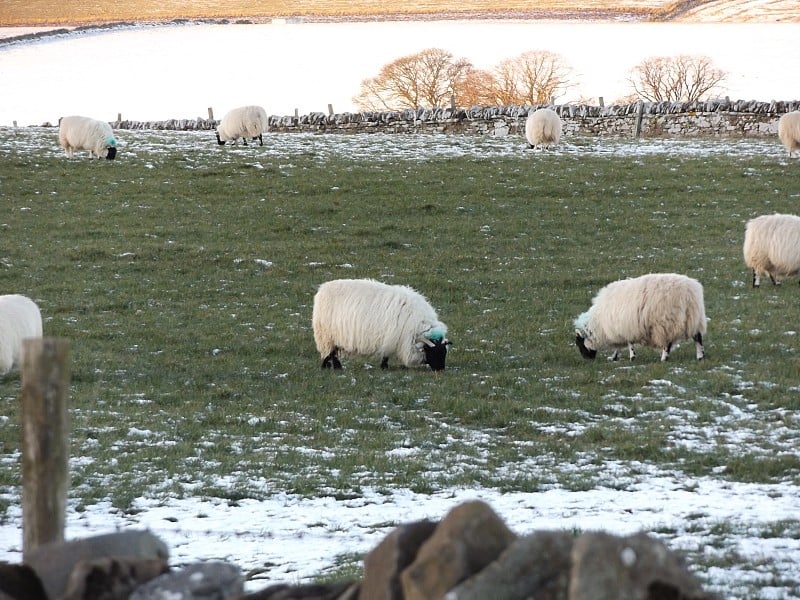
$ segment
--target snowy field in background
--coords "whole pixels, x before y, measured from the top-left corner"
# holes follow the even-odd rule
[[[0,72],[4,92],[0,107],[0,125],[56,123],[61,116],[80,114],[112,122],[120,112],[125,119],[144,121],[204,117],[211,106],[218,118],[234,106],[261,103],[269,114],[284,115],[326,112],[330,103],[335,112],[354,112],[353,97],[358,94],[362,80],[378,75],[381,67],[398,58],[435,46],[470,61],[479,69],[491,69],[501,61],[533,49],[559,53],[573,70],[569,86],[558,103],[603,99],[607,105],[630,93],[629,70],[651,56],[704,55],[729,74],[723,93],[736,100],[797,100],[798,90],[790,74],[800,72],[800,54],[796,50],[800,24],[698,24],[491,20],[411,22],[247,24],[243,25],[177,24],[129,26],[116,29],[79,32],[0,46]]]

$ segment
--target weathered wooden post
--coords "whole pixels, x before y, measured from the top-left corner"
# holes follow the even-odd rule
[[[635,122],[635,126],[634,137],[636,138],[640,137],[642,124],[643,114],[643,106],[644,104],[642,100],[639,100],[637,107]]]
[[[69,483],[69,465],[68,387],[70,378],[68,361],[69,347],[68,341],[60,338],[31,338],[23,341],[21,374],[22,378],[22,498],[23,520],[23,559],[28,552],[45,543],[64,541],[66,502]]]
[[[120,111],[117,116],[117,123],[121,123],[122,121],[122,116]]]
[[[328,114],[332,116],[334,114],[333,107],[331,103],[329,103],[328,106]]]
[[[208,107],[208,119],[211,121],[215,120],[214,119],[213,107]]]
[[[604,107],[604,99],[601,95],[598,99],[599,107]]]

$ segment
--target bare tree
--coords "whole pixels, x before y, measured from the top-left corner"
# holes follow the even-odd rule
[[[377,76],[362,81],[359,94],[352,99],[361,110],[398,110],[406,108],[433,107],[449,105],[451,97],[457,94],[472,69],[471,63],[465,59],[455,59],[452,54],[441,49],[431,48],[412,55],[402,57],[384,66]]]
[[[486,106],[496,104],[494,92],[495,84],[494,76],[488,71],[473,68],[468,70],[465,74],[460,84],[456,89],[455,97],[457,105],[461,107]]]
[[[727,73],[715,67],[710,58],[704,56],[680,55],[672,57],[653,57],[646,59],[632,69],[628,80],[632,85],[637,96],[648,101],[670,101],[674,102],[699,100],[712,92],[720,90],[720,84],[727,78]]]
[[[495,79],[494,98],[498,105],[521,104],[551,104],[569,85],[570,68],[560,55],[549,51],[535,50],[526,52],[514,58],[504,60],[495,67],[493,74]]]

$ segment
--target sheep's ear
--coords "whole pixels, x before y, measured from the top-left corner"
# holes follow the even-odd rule
[[[433,341],[425,337],[421,337],[420,340],[421,342],[430,347],[432,347],[436,344]]]

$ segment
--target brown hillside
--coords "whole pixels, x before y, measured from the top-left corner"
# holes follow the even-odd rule
[[[630,19],[647,19],[651,14],[669,4],[671,0],[585,0],[577,2],[566,0],[507,0],[500,5],[494,0],[422,0],[412,3],[395,0],[317,0],[134,0],[127,2],[98,2],[91,0],[3,0],[3,9],[0,18],[1,25],[54,25],[125,21],[143,21],[182,18],[210,19],[215,18],[241,18],[264,20],[279,17],[302,17],[308,20],[371,20],[391,18],[413,19],[440,18],[513,18]]]
[[[766,21],[800,22],[800,0],[577,0],[506,0],[500,9],[496,0],[421,0],[413,4],[396,0],[257,0],[132,0],[126,2],[97,2],[93,0],[2,0],[3,7],[0,13],[0,26],[42,26],[87,24],[126,21],[154,21],[180,19],[243,19],[266,21],[276,18],[301,17],[307,20],[376,20],[397,19],[420,20],[434,18],[521,18],[593,20],[664,20],[741,22]]]

